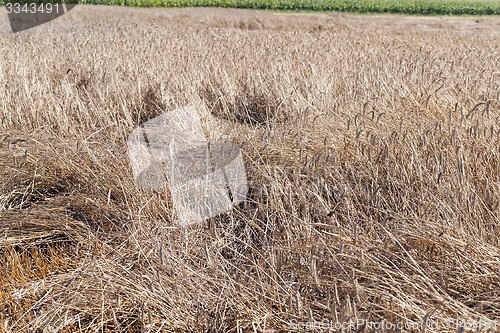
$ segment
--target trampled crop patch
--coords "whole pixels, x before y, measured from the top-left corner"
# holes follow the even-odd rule
[[[0,18],[0,332],[38,331],[81,332],[107,331],[194,332],[326,330],[347,327],[354,331],[398,327],[430,332],[498,329],[500,294],[499,260],[500,252],[500,120],[498,56],[500,33],[499,17],[424,17],[266,12],[215,8],[149,9],[79,5],[68,13],[43,25],[13,34],[6,14]],[[245,170],[244,182],[231,182],[231,172],[217,179],[232,202],[196,219],[197,223],[180,223],[175,191],[196,179],[212,185],[205,177],[234,161]],[[211,165],[204,156],[216,155],[218,148],[237,147]],[[230,183],[245,184],[245,194],[237,203]],[[163,182],[141,182],[160,168]],[[133,153],[144,149],[148,156],[134,167]]]

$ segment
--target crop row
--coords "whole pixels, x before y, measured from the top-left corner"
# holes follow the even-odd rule
[[[91,4],[120,5],[146,7],[193,7],[197,6],[210,7],[223,7],[296,11],[332,11],[366,13],[393,13],[423,15],[500,15],[500,1],[454,0],[333,0],[75,0],[79,3]],[[21,0],[29,2],[60,2],[60,0]],[[12,0],[12,2],[20,2],[17,0]],[[0,0],[1,5],[4,0]]]

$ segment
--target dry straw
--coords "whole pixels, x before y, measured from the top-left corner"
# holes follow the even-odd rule
[[[267,332],[290,331],[292,323],[367,321],[438,323],[454,318],[486,321],[500,318],[500,129],[498,55],[500,35],[498,18],[420,18],[276,14],[214,9],[146,10],[81,6],[54,22],[16,35],[0,32],[1,45],[11,45],[2,55],[5,109],[0,109],[0,331],[12,332]],[[141,190],[134,183],[125,143],[132,128],[166,110],[190,104],[197,105],[208,139],[241,144],[251,188],[247,200],[230,212],[185,229],[176,226],[169,191]],[[446,331],[429,326],[428,331]]]

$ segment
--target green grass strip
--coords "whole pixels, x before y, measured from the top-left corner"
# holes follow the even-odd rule
[[[494,0],[490,1],[484,0],[381,0],[76,0],[82,4],[93,4],[116,5],[143,7],[221,7],[274,10],[295,11],[331,11],[365,13],[389,13],[419,15],[500,15],[500,0]],[[4,0],[0,0],[1,5]],[[57,0],[53,2],[61,2]]]

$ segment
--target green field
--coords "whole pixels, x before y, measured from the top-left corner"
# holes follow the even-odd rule
[[[366,13],[392,13],[422,15],[500,15],[500,1],[495,0],[384,0],[77,0],[80,4],[91,4],[120,5],[147,7],[222,7],[295,11],[332,11]],[[5,0],[0,0],[1,5]]]

